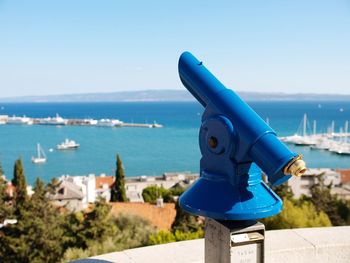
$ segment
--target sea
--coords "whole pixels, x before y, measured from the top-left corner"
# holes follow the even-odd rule
[[[8,125],[0,125],[0,162],[8,179],[12,178],[14,162],[18,157],[22,159],[27,180],[32,185],[37,176],[46,182],[62,175],[114,174],[116,163],[116,154],[120,155],[127,176],[149,176],[160,175],[166,172],[186,172],[198,173],[201,154],[199,150],[198,135],[203,108],[198,102],[139,102],[105,103],[100,103],[0,103],[0,115],[10,115],[34,117],[53,117],[57,114],[64,118],[92,118],[96,119],[111,118],[133,123],[150,123],[157,122],[165,127],[156,129],[131,127],[115,128],[108,127],[78,126]],[[312,122],[316,120],[317,132],[327,132],[333,120],[335,124],[335,130],[339,131],[350,118],[350,102],[308,101],[252,101],[248,103],[280,136],[292,135],[298,132],[303,115],[307,114],[309,122],[308,131],[312,132]],[[341,156],[324,151],[318,151],[305,147],[289,145],[291,150],[303,155],[308,167],[350,168],[350,156]],[[56,151],[56,145],[62,142],[67,138],[74,140],[80,144],[80,149],[72,151]],[[39,142],[47,157],[47,163],[39,165],[31,163],[31,157],[36,155],[36,146]],[[51,153],[48,149],[54,149]]]

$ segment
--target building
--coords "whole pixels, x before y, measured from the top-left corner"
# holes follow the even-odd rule
[[[288,184],[293,192],[295,197],[298,198],[303,195],[309,196],[310,194],[310,188],[315,184],[318,182],[318,176],[323,175],[324,177],[324,182],[326,185],[331,184],[335,187],[341,186],[340,185],[341,181],[340,180],[340,173],[331,169],[327,168],[318,168],[320,169],[309,168],[305,174],[299,177],[294,176],[290,180],[289,178]]]
[[[340,172],[341,183],[344,184],[350,183],[350,169],[338,169],[336,170],[339,174]]]
[[[49,199],[53,201],[53,204],[59,206],[67,208],[69,210],[74,211],[78,211],[82,210],[86,208],[84,201],[83,203],[84,195],[82,191],[82,188],[78,186],[74,183],[67,180],[62,180],[60,184],[56,190],[56,193],[52,195],[49,195]]]
[[[99,175],[101,176],[96,176],[95,179],[95,190],[96,198],[101,197],[99,198],[103,198],[108,201],[109,201],[111,197],[111,188],[113,185],[115,178],[114,176],[107,176],[104,174]]]
[[[126,192],[127,196],[131,202],[143,202],[142,193],[143,189],[150,186],[154,186],[162,187],[166,189],[169,189],[179,184],[188,185],[192,184],[199,176],[198,174],[193,174],[189,172],[176,172],[174,173],[165,173],[161,176],[146,176],[132,177],[126,178],[125,183]]]
[[[198,177],[198,174],[192,174],[188,172],[180,172],[176,173],[165,173],[161,176],[149,176],[127,177],[125,179],[125,183],[126,195],[130,203],[131,202],[144,202],[142,195],[142,191],[147,187],[155,185],[167,189],[169,189],[177,185],[189,185],[195,181]],[[96,196],[104,197],[106,200],[110,200],[111,192],[115,179],[115,176],[107,176],[103,174],[95,177],[96,183],[95,182],[96,190]]]
[[[87,208],[89,203],[94,203],[96,200],[95,181],[95,177],[94,173],[86,176],[76,176],[64,175],[59,178],[60,181],[65,182],[69,182],[77,186],[80,190],[83,196],[82,199],[82,204],[83,208]]]

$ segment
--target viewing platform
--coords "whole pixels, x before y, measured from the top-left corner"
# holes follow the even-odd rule
[[[292,263],[329,262],[346,263],[350,262],[350,226],[342,227],[308,228],[266,231],[265,244],[265,263]],[[204,239],[197,239],[199,240],[186,241],[153,246],[144,247],[106,254],[86,259],[75,261],[81,263],[109,263],[113,262],[134,263],[160,263],[164,262],[169,263],[204,263]]]

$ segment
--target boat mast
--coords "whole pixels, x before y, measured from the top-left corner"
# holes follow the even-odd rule
[[[316,135],[316,120],[314,120],[313,123],[313,134]]]
[[[349,120],[345,121],[344,134],[345,132],[345,142],[347,142],[348,132],[348,123],[349,125],[348,121]]]
[[[339,134],[340,138],[339,142],[342,143],[343,141],[343,135],[342,137],[343,133],[343,127],[340,127],[339,130]]]
[[[305,138],[306,134],[306,130],[307,120],[307,116],[308,115],[304,114],[303,123],[303,135]]]
[[[37,147],[38,159],[40,159],[41,158],[40,153],[40,145],[41,144],[37,143]]]

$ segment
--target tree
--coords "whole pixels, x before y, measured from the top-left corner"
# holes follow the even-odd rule
[[[119,155],[117,155],[116,170],[115,177],[115,181],[111,190],[111,202],[127,202],[128,200],[126,196],[125,185],[125,177],[123,165],[121,159]]]
[[[265,224],[266,229],[283,229],[290,228],[311,227],[315,227],[332,226],[331,222],[328,217],[324,212],[317,212],[313,204],[305,201],[298,205],[292,201],[285,198],[283,201],[284,205],[282,212],[275,216],[267,218],[261,220],[261,222]]]
[[[1,178],[4,174],[4,173],[1,162],[0,163],[0,176]]]
[[[8,198],[6,193],[7,183],[3,177],[3,172],[2,167],[0,162],[0,223],[2,223],[4,219],[8,218],[9,215],[10,217],[10,206],[6,203]]]
[[[155,232],[155,228],[146,220],[138,216],[130,214],[121,214],[113,220],[117,228],[117,232],[115,235],[115,241],[117,250],[122,250],[141,246],[145,246],[149,244],[149,236]]]
[[[301,200],[305,200],[311,202],[315,207],[318,212],[322,211],[326,213],[334,226],[346,225],[350,220],[350,208],[346,201],[339,199],[337,195],[333,195],[331,192],[332,184],[326,185],[324,181],[324,174],[319,174],[317,180],[317,184],[315,184],[310,188],[310,192],[311,196],[309,197],[302,197]]]
[[[111,252],[120,251],[126,249],[148,245],[150,235],[154,233],[155,231],[154,227],[149,224],[149,222],[137,216],[133,215],[125,215],[121,214],[116,218],[108,221],[112,223],[112,232],[105,233],[105,238],[102,240],[99,239],[95,240],[88,240],[88,247],[84,249],[80,247],[72,245],[67,249],[63,258],[61,262],[69,262],[74,259],[85,258],[100,254],[103,254]],[[76,234],[83,231],[77,230],[79,231],[75,231]],[[116,232],[113,231],[116,229]],[[98,227],[98,223],[96,226]]]
[[[159,198],[163,198],[164,202],[171,202],[173,201],[173,197],[170,190],[168,190],[163,187],[159,187],[156,185],[152,185],[143,189],[142,194],[142,195],[144,202],[152,203],[156,203],[156,200]]]
[[[186,212],[180,207],[179,202],[178,200],[175,207],[176,209],[176,216],[174,222],[172,226],[173,231],[177,231],[176,230],[184,232],[195,232],[201,230],[203,226],[202,222],[200,221],[198,217],[190,214]]]
[[[20,158],[16,160],[14,167],[14,175],[12,181],[12,183],[15,187],[16,188],[14,197],[15,205],[17,213],[18,213],[18,208],[22,205],[28,200],[27,191],[27,187],[26,180],[23,167],[21,158]]]
[[[83,244],[83,248],[86,248],[90,246],[90,243],[96,242],[101,242],[105,241],[108,236],[115,234],[116,230],[115,226],[113,224],[111,213],[111,207],[105,200],[101,198],[95,204],[94,209],[90,212],[85,214],[85,217],[83,223],[83,228],[80,234],[85,240],[85,244]]]
[[[63,218],[56,208],[50,204],[46,196],[46,191],[41,180],[37,178],[34,189],[36,193],[18,208],[17,219],[17,223],[3,228],[3,235],[0,239],[0,254],[4,262],[47,262],[52,263],[56,262],[63,256],[64,250],[63,244],[65,240],[62,226],[63,224]],[[18,181],[24,180],[17,177]]]
[[[272,190],[282,199],[286,198],[290,200],[292,199],[294,194],[293,193],[291,187],[286,183],[280,185],[272,187]]]

